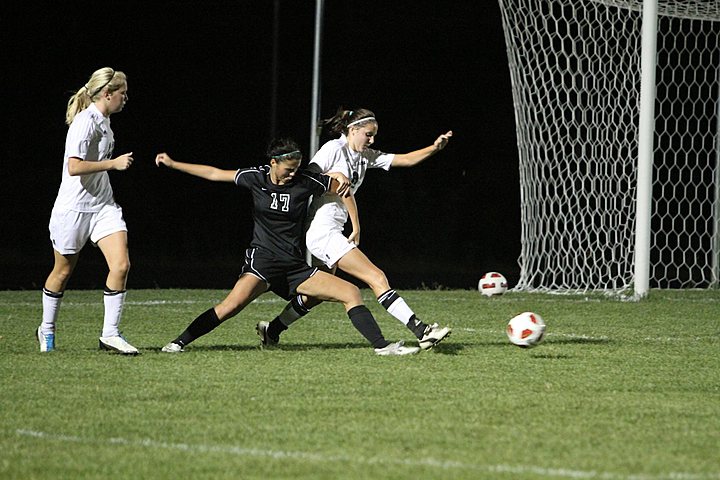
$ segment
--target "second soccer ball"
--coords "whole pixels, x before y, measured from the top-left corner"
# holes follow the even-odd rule
[[[508,283],[505,277],[501,274],[497,272],[488,272],[481,277],[478,285],[478,289],[482,295],[490,297],[496,295],[501,295],[507,291],[508,287]]]

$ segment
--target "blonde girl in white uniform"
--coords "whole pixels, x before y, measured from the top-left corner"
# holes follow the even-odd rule
[[[94,72],[87,83],[69,98],[66,113],[66,122],[69,126],[66,138],[61,184],[51,215],[49,227],[54,254],[54,266],[45,282],[42,295],[43,314],[41,323],[36,332],[41,352],[50,352],[56,348],[55,328],[63,295],[69,279],[77,263],[80,251],[89,240],[101,250],[109,268],[104,291],[104,323],[99,339],[99,348],[131,355],[138,354],[138,350],[127,342],[120,334],[119,325],[126,293],[126,283],[130,264],[128,250],[127,229],[120,206],[116,204],[107,172],[112,170],[123,171],[128,169],[134,160],[130,152],[113,158],[114,135],[110,125],[110,116],[122,110],[128,99],[126,74],[106,67]]]
[[[330,197],[316,197],[310,207],[310,222],[306,237],[307,248],[317,260],[333,273],[338,268],[364,282],[372,289],[380,304],[393,316],[410,329],[417,338],[422,349],[430,349],[449,335],[451,331],[449,327],[441,327],[436,323],[430,325],[423,323],[400,295],[390,286],[385,274],[358,247],[360,240],[360,230],[355,230],[346,238],[343,232],[348,216],[347,210],[342,202]],[[341,107],[333,117],[323,122],[333,133],[340,134],[339,138],[326,142],[312,159],[307,169],[332,176],[336,173],[341,173],[350,180],[350,187],[355,196],[369,168],[379,168],[387,171],[392,167],[412,167],[422,162],[444,148],[452,135],[452,131],[441,134],[430,146],[403,154],[388,154],[371,148],[378,131],[378,123],[373,112],[366,109],[346,110]],[[278,342],[280,333],[296,320],[308,313],[309,309],[320,303],[315,299],[298,296],[287,305],[281,314],[271,322],[260,322],[256,328],[263,344],[270,345]],[[342,177],[335,178],[342,183]]]

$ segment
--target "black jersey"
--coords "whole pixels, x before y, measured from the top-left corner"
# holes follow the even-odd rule
[[[304,258],[304,221],[307,215],[308,199],[312,196],[322,195],[330,188],[331,178],[327,176],[304,171],[297,172],[291,182],[284,185],[275,185],[270,178],[270,167],[266,166],[239,169],[235,176],[235,184],[250,189],[253,199],[253,207],[254,228],[251,246],[271,251],[274,255]]]

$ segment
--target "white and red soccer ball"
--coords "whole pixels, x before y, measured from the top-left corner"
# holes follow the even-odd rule
[[[478,284],[478,289],[481,294],[490,297],[497,295],[501,295],[507,291],[508,287],[507,279],[501,274],[497,272],[488,272],[482,276]]]
[[[511,343],[523,348],[531,348],[540,344],[544,339],[546,326],[542,317],[536,313],[530,312],[524,312],[512,318],[507,325],[506,332]]]

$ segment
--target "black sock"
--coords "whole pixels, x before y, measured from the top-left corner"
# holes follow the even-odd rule
[[[414,315],[410,319],[407,325],[407,328],[412,331],[415,336],[420,340],[423,336],[427,327],[427,325]]]
[[[374,348],[382,348],[390,344],[384,337],[380,329],[371,313],[365,305],[359,305],[352,308],[347,312],[350,319],[355,327],[369,342]]]
[[[278,343],[281,332],[285,331],[288,327],[283,324],[279,317],[275,317],[269,324],[266,333],[266,335],[272,340]]]
[[[200,337],[208,333],[222,323],[218,318],[213,307],[198,316],[173,343],[175,343],[181,346],[185,346]]]

